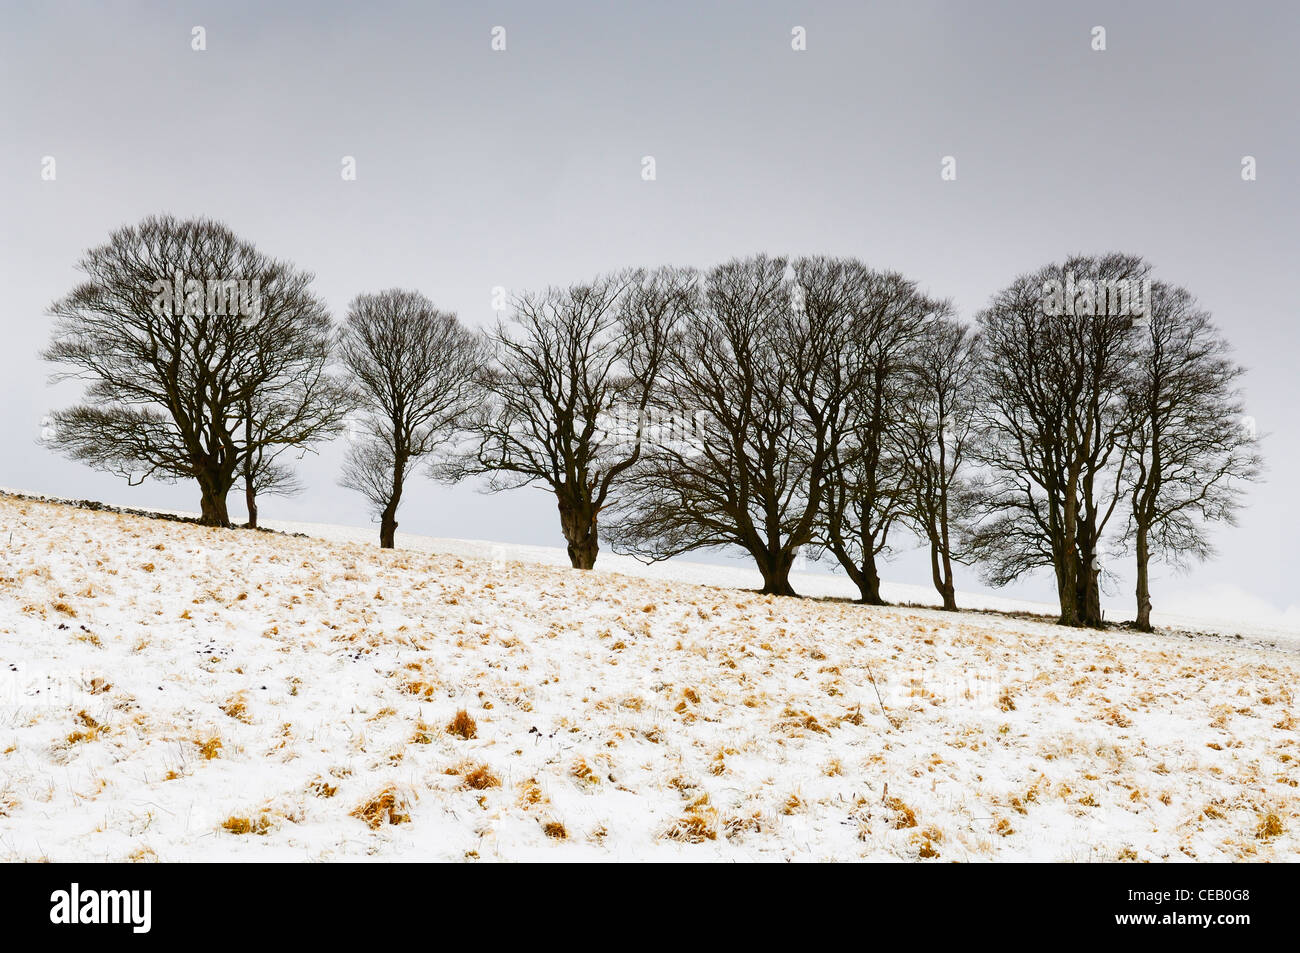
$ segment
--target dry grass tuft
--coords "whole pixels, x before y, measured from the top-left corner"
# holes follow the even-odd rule
[[[570,773],[573,778],[582,784],[594,786],[600,784],[600,777],[582,757],[578,757],[573,762],[570,769]]]
[[[723,835],[729,840],[739,837],[746,833],[763,833],[763,822],[761,812],[755,811],[748,815],[737,815],[726,818],[722,826]]]
[[[460,709],[446,727],[446,731],[465,740],[475,739],[477,731],[476,722],[465,709]]]
[[[1274,813],[1268,813],[1260,816],[1260,820],[1254,835],[1256,839],[1268,840],[1279,836],[1285,831],[1280,817]]]
[[[487,766],[481,764],[462,776],[462,787],[479,791],[501,786],[499,778],[493,774]]]
[[[338,785],[331,785],[322,778],[318,777],[309,783],[308,789],[313,796],[320,798],[332,798],[337,793]]]
[[[521,791],[519,797],[519,802],[521,806],[526,808],[541,803],[544,799],[543,793],[536,779],[532,777],[521,784]]]
[[[940,853],[935,845],[942,842],[944,838],[943,832],[938,827],[931,825],[922,830],[920,834],[922,841],[918,849],[918,856],[923,859],[932,859],[940,857]]]
[[[200,740],[195,742],[199,749],[200,756],[206,760],[211,760],[219,757],[223,745],[220,739],[214,736],[206,740]]]
[[[354,809],[349,815],[363,820],[373,831],[385,824],[396,825],[410,822],[409,807],[404,797],[395,787],[389,786]]]
[[[897,797],[890,797],[884,802],[887,808],[894,812],[892,826],[896,829],[904,829],[916,827],[917,823],[915,812],[907,804]]]
[[[221,711],[229,717],[246,724],[251,724],[252,720],[248,713],[245,698],[241,695],[234,695],[227,699],[220,707]]]
[[[96,740],[108,732],[108,728],[97,721],[84,710],[80,710],[75,718],[82,727],[67,735],[67,744],[74,744]]]
[[[685,813],[680,817],[664,832],[663,837],[669,840],[686,843],[700,843],[717,838],[717,813],[709,803],[709,796],[705,794],[687,806]]]
[[[829,730],[820,724],[815,716],[805,711],[797,710],[788,706],[782,711],[783,721],[778,724],[779,728],[790,730],[804,730],[824,734],[830,734]]]
[[[1131,727],[1132,721],[1117,708],[1112,706],[1105,709],[1102,715],[1102,720],[1106,723],[1116,727]]]
[[[270,819],[265,813],[254,820],[247,817],[231,816],[221,823],[222,828],[232,834],[241,835],[249,834],[264,835],[270,831],[272,825]]]
[[[420,680],[407,680],[398,688],[402,693],[422,698],[428,700],[432,699],[435,693],[435,686],[426,681]]]
[[[549,838],[560,840],[567,839],[568,835],[567,831],[564,825],[557,821],[551,821],[544,823],[543,828],[545,835]]]

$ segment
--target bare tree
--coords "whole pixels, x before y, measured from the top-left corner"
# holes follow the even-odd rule
[[[246,525],[250,528],[259,528],[259,514],[258,497],[263,496],[292,496],[301,492],[303,488],[291,467],[275,458],[289,445],[273,445],[260,440],[258,436],[258,420],[249,400],[245,405],[244,417],[245,437],[241,454],[240,477],[243,481],[247,519]]]
[[[984,357],[978,396],[979,462],[984,469],[978,508],[979,522],[967,539],[968,550],[983,562],[987,580],[1001,586],[1038,567],[1051,567],[1056,575],[1061,624],[1100,626],[1100,550],[1102,535],[1119,499],[1127,437],[1126,390],[1135,350],[1135,325],[1141,294],[1117,294],[1114,289],[1139,288],[1149,275],[1149,266],[1134,256],[1114,254],[1093,258],[1079,256],[1021,277],[997,295],[979,317]]]
[[[921,295],[915,284],[897,273],[869,271],[860,265],[859,277],[846,300],[852,319],[844,334],[851,362],[860,369],[852,391],[851,416],[842,438],[831,443],[819,536],[857,587],[863,604],[882,605],[878,559],[889,551],[889,535],[896,522],[909,511],[908,471],[896,436],[903,425],[904,399],[908,386],[907,372],[915,348],[929,322],[948,311],[948,304]]]
[[[1228,345],[1205,312],[1185,289],[1156,284],[1152,306],[1140,340],[1140,351],[1129,397],[1131,462],[1126,475],[1131,535],[1136,559],[1137,627],[1150,632],[1149,564],[1154,553],[1180,566],[1212,554],[1207,525],[1216,522],[1233,523],[1245,483],[1259,479],[1263,466],[1253,425],[1245,415],[1237,383],[1245,369],[1231,360]]]
[[[235,383],[244,398],[238,403],[242,425],[237,432],[237,445],[249,527],[257,528],[259,517],[258,495],[290,496],[302,490],[287,457],[313,452],[317,443],[337,436],[351,405],[351,394],[343,383],[328,371],[334,355],[334,327],[324,310],[312,313],[273,313],[262,316],[253,328],[251,349],[236,366]]]
[[[380,547],[394,548],[398,507],[413,464],[454,442],[480,395],[478,383],[486,353],[480,338],[461,325],[454,314],[439,310],[419,292],[394,289],[358,296],[350,305],[339,349],[357,392],[365,438],[350,445],[342,483],[366,495],[380,519]]]
[[[651,272],[629,272],[599,277],[591,282],[518,297],[510,320],[500,322],[492,337],[494,358],[483,378],[487,398],[472,422],[477,447],[461,466],[460,475],[487,474],[491,491],[540,484],[554,494],[571,565],[580,570],[593,568],[599,549],[599,518],[617,484],[641,456],[641,422],[660,374],[666,343],[690,290],[690,276],[670,268]],[[632,428],[613,427],[611,421],[632,419]]]
[[[672,341],[655,404],[662,418],[679,420],[672,439],[650,442],[635,472],[618,522],[616,546],[646,558],[659,559],[702,549],[735,546],[750,554],[761,574],[765,594],[795,595],[788,576],[798,549],[813,543],[817,516],[824,496],[831,451],[845,427],[860,372],[846,344],[854,317],[851,304],[863,270],[857,262],[827,259],[787,260],[761,256],[722,264],[708,273],[702,292],[691,297],[689,315]]]
[[[904,392],[897,425],[890,430],[903,471],[903,485],[907,494],[906,519],[929,546],[932,580],[946,610],[957,610],[952,562],[961,559],[955,553],[954,517],[962,510],[964,476],[973,434],[975,381],[978,368],[977,338],[965,325],[945,316],[928,324],[914,348],[905,373]]]
[[[194,479],[200,487],[202,523],[228,526],[227,495],[252,447],[303,446],[331,432],[330,404],[315,397],[328,386],[322,370],[328,354],[329,318],[325,305],[308,290],[313,276],[265,255],[217,222],[156,216],[114,232],[106,244],[89,250],[78,265],[88,278],[50,308],[57,320],[44,359],[71,368],[54,376],[87,380],[86,402],[55,414],[57,449],[92,466],[127,477],[134,486],[150,475],[165,480]],[[284,422],[255,421],[251,439],[244,425],[248,407],[280,406],[282,398],[297,409]]]

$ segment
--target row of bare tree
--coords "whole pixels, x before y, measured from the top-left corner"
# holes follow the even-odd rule
[[[201,490],[203,522],[227,525],[226,494],[242,480],[251,525],[257,525],[257,494],[295,489],[286,451],[303,452],[347,427],[352,431],[342,483],[365,494],[379,519],[381,546],[393,547],[405,482],[421,468],[443,480],[481,477],[492,490],[542,484],[554,494],[572,566],[593,568],[603,535],[618,549],[652,560],[717,547],[740,547],[756,562],[768,594],[793,595],[790,571],[800,551],[834,556],[868,603],[881,604],[879,564],[902,531],[929,547],[933,583],[947,609],[956,608],[954,564],[976,564],[999,586],[1046,567],[1056,575],[1062,624],[1099,625],[1104,549],[1125,547],[1136,561],[1138,626],[1150,627],[1149,566],[1158,557],[1177,564],[1209,554],[1208,525],[1233,519],[1245,484],[1261,473],[1256,436],[1243,417],[1236,366],[1219,331],[1186,291],[1152,279],[1150,265],[1133,256],[1078,257],[1017,278],[968,327],[912,281],[851,259],[752,257],[708,269],[629,270],[517,297],[508,315],[486,332],[471,331],[416,291],[392,290],[356,297],[337,331],[304,272],[265,256],[217,223],[158,217],[119,231],[80,262],[88,280],[52,307],[58,321],[46,357],[89,381],[86,403],[55,415],[56,444],[72,457],[131,478],[195,479]],[[235,279],[258,279],[256,316],[216,313],[202,290]],[[187,290],[183,308],[158,306],[159,279]],[[1147,289],[1140,301],[1106,292],[1127,283]]]

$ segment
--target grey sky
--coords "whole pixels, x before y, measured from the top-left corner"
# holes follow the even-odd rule
[[[1218,560],[1155,586],[1157,611],[1172,593],[1233,586],[1282,608],[1294,604],[1291,540],[1300,521],[1290,476],[1300,466],[1293,283],[1297,253],[1300,8],[1291,3],[985,3],[737,2],[412,4],[198,3],[19,4],[6,1],[0,47],[0,273],[3,326],[0,485],[147,505],[197,508],[194,487],[151,484],[136,489],[52,455],[35,443],[43,414],[76,398],[76,386],[49,387],[37,352],[48,336],[47,305],[76,282],[75,259],[116,227],[159,211],[217,217],[267,251],[317,273],[316,289],[340,315],[353,295],[396,285],[418,289],[474,326],[492,320],[491,291],[568,283],[615,267],[672,263],[702,266],[753,252],[843,254],[900,270],[953,301],[967,320],[1013,276],[1073,252],[1134,251],[1155,263],[1159,277],[1186,285],[1214,314],[1248,368],[1247,403],[1266,439],[1270,481],[1256,489],[1238,527],[1217,533]],[[538,489],[494,496],[422,482],[409,491],[399,518],[404,532],[560,544],[554,501]],[[300,465],[308,491],[294,500],[266,500],[264,517],[365,523],[362,499],[336,486],[338,447]],[[885,576],[926,583],[924,560],[903,553]],[[957,157],[957,181],[940,181],[942,156]],[[1242,156],[1257,157],[1258,181],[1241,181]],[[356,156],[357,181],[341,180],[342,156]],[[507,51],[489,49],[494,25],[506,27]],[[657,181],[641,180],[643,155],[656,157]],[[793,26],[807,28],[807,51],[791,50]],[[1090,30],[1104,25],[1108,50],[1092,51]],[[56,158],[57,180],[41,181],[42,156]],[[206,28],[207,50],[191,50],[193,26]],[[1017,591],[1046,598],[1051,588],[1041,579]],[[1132,602],[1126,577],[1109,603]],[[978,586],[969,570],[958,587]]]

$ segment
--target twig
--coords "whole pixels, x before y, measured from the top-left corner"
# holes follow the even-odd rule
[[[866,667],[871,683],[875,692],[882,716],[892,725],[894,725],[894,720],[887,712],[880,695],[877,684],[869,664]]]

